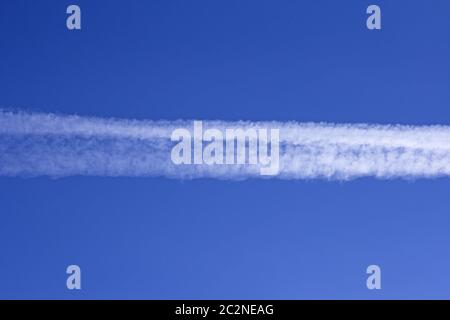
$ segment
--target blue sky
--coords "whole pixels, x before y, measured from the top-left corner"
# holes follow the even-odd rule
[[[320,180],[304,181],[261,180],[232,181],[140,178],[69,177],[61,179],[0,177],[0,298],[54,298],[237,299],[244,298],[285,299],[316,298],[448,298],[450,289],[448,245],[450,241],[449,179],[383,180],[367,178],[346,182]],[[354,1],[313,1],[107,1],[75,1],[82,9],[82,31],[68,31],[65,26],[67,1],[1,1],[0,6],[0,107],[90,116],[147,119],[190,119],[310,121],[422,125],[450,123],[450,42],[448,38],[450,4],[446,1]],[[82,267],[82,291],[67,291],[65,268],[72,263]],[[372,263],[382,267],[382,291],[367,291],[365,268]],[[365,27],[367,5],[378,4],[382,11],[382,31],[370,31]]]

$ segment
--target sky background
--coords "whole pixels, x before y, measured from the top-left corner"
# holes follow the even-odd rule
[[[367,178],[346,182],[319,180],[303,181],[262,180],[224,181],[210,179],[184,180],[147,178],[70,177],[61,179],[0,177],[0,298],[51,299],[311,299],[450,298],[450,179],[382,180]],[[89,116],[145,119],[264,120],[427,125],[450,124],[450,2],[445,0],[427,1],[337,1],[333,0],[285,1],[248,0],[206,1],[48,1],[0,0],[0,107]],[[366,27],[366,7],[377,3],[382,9],[382,31],[369,31]],[[77,263],[82,269],[82,291],[66,289],[66,266]],[[66,7],[78,3],[82,12],[82,31],[66,30]],[[382,291],[366,289],[366,267],[374,263],[382,268]]]

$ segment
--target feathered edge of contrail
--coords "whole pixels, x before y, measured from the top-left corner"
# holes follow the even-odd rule
[[[172,121],[157,121],[110,119],[26,112],[15,112],[0,110],[0,176],[44,176],[59,177],[75,175],[112,176],[163,176],[173,178],[197,178],[242,179],[261,176],[259,164],[229,165],[185,164],[177,165],[171,161],[171,151],[175,144],[170,140],[172,132],[179,127],[193,131],[193,121],[182,120]],[[216,121],[203,121],[203,130],[212,128],[224,131],[229,128],[236,129],[279,129],[279,172],[275,177],[285,179],[332,179],[345,180],[367,176],[382,178],[409,178],[450,176],[450,126],[425,126],[313,123],[284,122]]]

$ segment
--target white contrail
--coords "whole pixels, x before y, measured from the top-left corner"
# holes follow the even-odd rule
[[[94,118],[51,114],[0,111],[0,176],[43,176],[60,177],[74,175],[117,176],[163,176],[175,178],[197,178],[206,177],[224,179],[240,179],[261,177],[258,165],[209,165],[205,164],[187,165],[175,165],[171,159],[171,150],[175,144],[170,139],[172,131],[178,128],[192,128],[192,121],[150,121]],[[204,127],[221,129],[230,128],[278,128],[280,133],[279,173],[269,178],[296,179],[313,179],[317,178],[346,180],[359,177],[370,176],[381,178],[409,178],[450,176],[450,126],[421,126],[274,122],[247,122],[203,121]]]

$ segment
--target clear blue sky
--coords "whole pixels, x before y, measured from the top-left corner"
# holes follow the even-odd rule
[[[244,298],[285,299],[314,298],[450,298],[450,203],[448,178],[410,181],[363,179],[347,182],[258,180],[234,182],[206,179],[183,181],[160,178],[122,178],[72,177],[55,180],[47,178],[0,178],[0,298],[54,298],[237,299]],[[419,124],[450,124],[450,2],[444,0],[428,1],[323,1],[241,1],[47,1],[2,0],[0,4],[0,103],[2,107],[92,116],[149,119],[279,120]],[[75,2],[82,10],[82,31],[68,31],[65,25],[66,7]],[[368,31],[365,25],[367,5],[378,4],[382,10],[382,31]],[[72,263],[82,268],[82,291],[67,291],[65,268]],[[369,291],[366,287],[366,266],[377,263],[382,269],[382,291]]]

